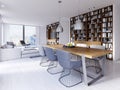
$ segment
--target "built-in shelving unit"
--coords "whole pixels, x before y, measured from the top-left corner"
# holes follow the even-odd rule
[[[86,13],[73,17],[70,18],[70,36],[73,40],[78,41],[99,41],[101,42],[104,47],[105,45],[106,50],[112,50],[113,48],[113,6],[112,5],[102,8]],[[80,30],[74,30],[74,25],[76,21],[78,18],[78,17],[80,18],[84,26],[84,28]],[[108,59],[112,59],[112,54],[108,54],[107,57]]]
[[[57,22],[50,24],[46,26],[47,32],[46,31],[47,35],[47,44],[59,44],[59,33],[56,32],[56,28],[58,27],[59,23],[60,22]]]

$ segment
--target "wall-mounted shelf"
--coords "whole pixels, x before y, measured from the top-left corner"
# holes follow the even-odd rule
[[[106,7],[105,7],[86,13],[73,17],[70,18],[70,37],[75,41],[99,41],[103,44],[102,45],[106,47],[106,50],[114,50],[112,49],[113,47],[113,6],[111,5]],[[80,17],[82,22],[84,26],[84,29],[80,30],[74,30],[74,25],[78,17]],[[107,57],[108,59],[112,59],[112,54],[108,54]]]
[[[55,22],[55,23],[50,24],[46,26],[47,32],[46,31],[47,35],[47,44],[59,44],[59,35],[56,31],[57,26],[58,28],[59,22]]]

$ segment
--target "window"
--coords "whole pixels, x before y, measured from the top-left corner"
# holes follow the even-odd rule
[[[22,25],[12,25],[6,24],[8,25],[4,25],[3,29],[4,33],[4,37],[5,41],[4,39],[5,43],[8,42],[14,42],[14,44],[18,45],[21,43],[18,41],[22,40],[23,36],[23,32],[22,27],[23,29]]]
[[[20,40],[26,41],[24,42],[27,44],[35,45],[36,43],[36,27],[32,26],[27,26],[19,25],[5,24],[3,27],[3,31],[4,35],[3,33],[4,37],[3,35],[4,41],[4,43],[8,42],[12,42],[16,45],[19,46],[20,44]]]
[[[36,27],[30,26],[25,26],[25,30],[24,28],[25,32],[25,42],[28,44],[35,45],[36,43]]]

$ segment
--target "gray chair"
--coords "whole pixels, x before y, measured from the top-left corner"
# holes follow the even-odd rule
[[[77,61],[78,60],[72,60],[71,62],[71,54],[68,52],[61,50],[56,50],[56,54],[58,59],[59,64],[63,67],[63,72],[62,72],[60,77],[59,80],[60,83],[67,87],[71,87],[76,85],[82,82],[82,78],[81,73],[73,69],[78,69],[79,67],[79,70],[82,65],[82,61],[81,60]],[[75,72],[73,73],[77,72],[78,74],[77,73],[78,76],[77,77],[73,76],[71,78],[67,78],[70,77],[71,73],[72,75],[72,70]]]
[[[95,67],[96,73],[102,72],[100,71],[102,70],[99,62],[104,59],[105,59],[105,56],[100,56],[102,57],[98,57],[94,59],[91,60],[94,60],[95,64],[93,67]],[[105,50],[105,47],[100,45],[90,45],[90,48],[100,49]]]
[[[43,46],[39,46],[39,51],[40,55],[42,58],[41,63],[40,61],[40,66],[44,67],[48,67],[49,63],[49,59],[47,57],[46,59],[45,51]]]
[[[54,71],[54,68],[57,68],[58,61],[57,63],[58,59],[57,61],[57,56],[55,55],[55,51],[53,49],[46,47],[44,47],[45,54],[48,59],[50,62],[48,66],[48,70],[47,68],[48,73],[53,74],[61,73],[61,71]]]

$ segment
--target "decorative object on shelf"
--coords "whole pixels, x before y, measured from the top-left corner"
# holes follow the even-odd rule
[[[69,46],[63,45],[64,48],[74,48],[76,46]]]
[[[63,46],[63,47],[68,48],[74,48],[75,46],[76,45],[72,42],[70,42],[64,45]]]
[[[61,10],[60,5],[62,2],[63,1],[58,1],[59,7],[59,13],[60,17],[59,18],[59,24],[56,30],[56,32],[60,32],[59,33],[63,32],[63,28],[60,22],[61,18]]]

